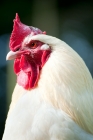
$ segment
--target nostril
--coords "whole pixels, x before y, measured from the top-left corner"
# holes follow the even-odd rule
[[[14,52],[15,50],[15,52],[20,50],[19,46],[18,48],[15,48]]]
[[[19,51],[19,47],[18,49],[15,50],[18,51]]]

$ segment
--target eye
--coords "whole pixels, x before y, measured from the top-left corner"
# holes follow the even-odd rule
[[[31,43],[32,48],[36,47],[36,43]]]
[[[34,42],[30,42],[30,44],[28,44],[28,47],[32,49],[35,49],[37,46],[38,45]]]

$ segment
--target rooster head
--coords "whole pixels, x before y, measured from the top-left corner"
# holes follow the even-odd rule
[[[14,72],[16,73],[17,77],[17,83],[21,86],[26,89],[30,89],[35,87],[39,78],[40,72],[45,63],[48,59],[51,52],[50,46],[48,46],[48,45],[36,40],[30,40],[30,37],[39,34],[46,34],[45,30],[43,33],[40,29],[34,27],[25,25],[22,23],[21,22],[19,17],[17,13],[16,16],[14,20],[14,24],[12,33],[11,33],[9,45],[11,51],[8,53],[6,59],[9,60],[14,59]]]

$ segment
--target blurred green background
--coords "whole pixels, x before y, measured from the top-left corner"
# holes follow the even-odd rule
[[[50,35],[55,36],[61,39],[67,43],[80,54],[81,57],[83,58],[91,73],[93,76],[93,1],[91,0],[74,0],[76,1],[69,0],[71,1],[63,0],[49,0],[51,1],[43,0],[18,0],[14,1],[8,0],[1,0],[0,3],[0,139],[2,139],[4,128],[6,116],[9,106],[11,99],[12,92],[14,88],[16,81],[16,77],[13,71],[13,63],[12,61],[6,62],[6,55],[9,50],[9,40],[10,34],[13,28],[13,20],[15,17],[16,12],[19,14],[20,18],[23,23],[31,26],[31,25],[39,28],[43,31],[45,31]]]

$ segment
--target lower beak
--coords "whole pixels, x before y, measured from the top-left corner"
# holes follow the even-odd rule
[[[10,53],[9,51],[6,57],[6,60],[10,60],[14,59],[18,56],[19,52],[20,51],[12,52],[14,51],[10,51]]]

